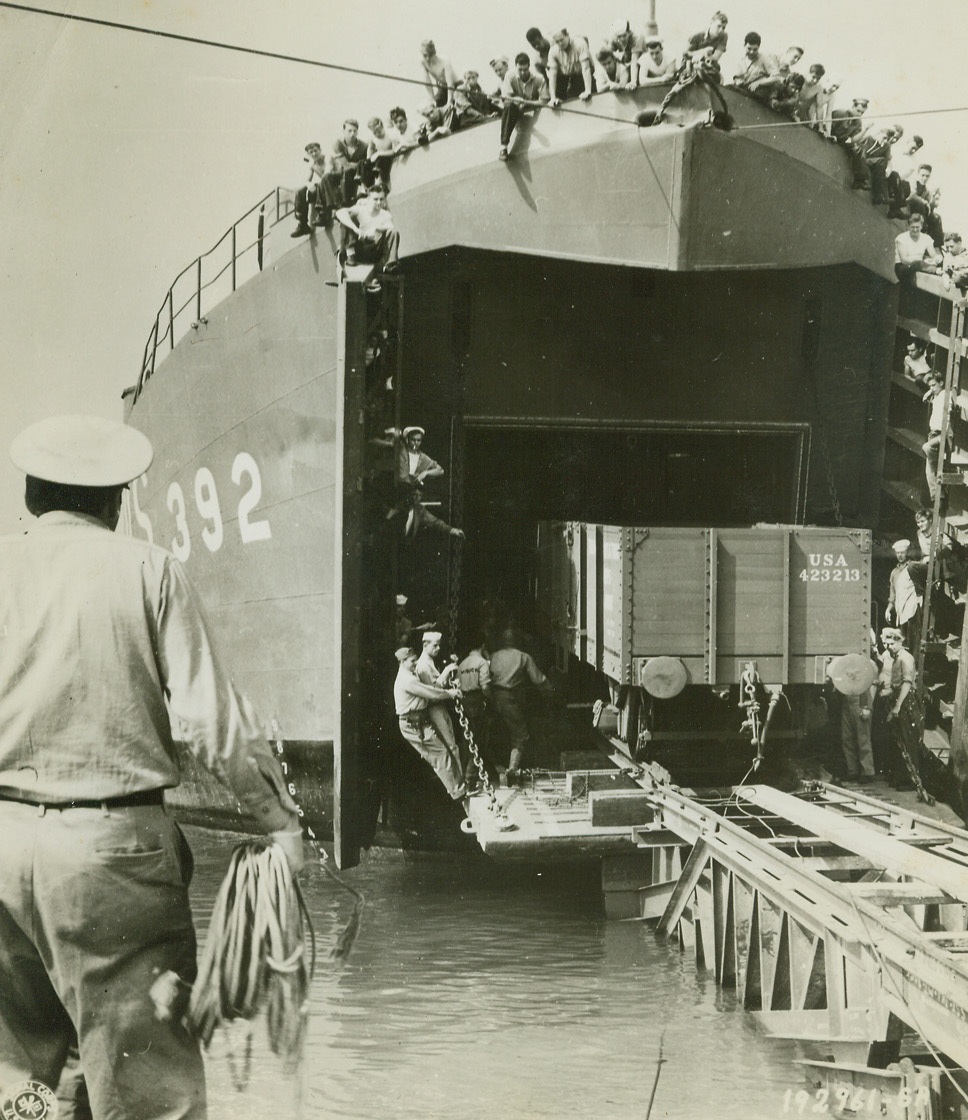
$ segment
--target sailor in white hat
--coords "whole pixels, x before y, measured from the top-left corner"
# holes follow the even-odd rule
[[[459,672],[456,658],[451,658],[442,670],[438,671],[436,660],[441,651],[442,633],[429,629],[422,634],[422,649],[415,667],[416,674],[423,683],[436,685],[441,688],[449,688],[456,679]],[[441,739],[453,753],[461,767],[461,772],[465,773],[468,759],[466,750],[462,751],[454,730],[453,723],[447,702],[430,703],[427,710],[429,718]]]
[[[179,563],[161,548],[115,533],[124,488],[152,464],[149,439],[135,429],[94,416],[49,417],[21,432],[11,447],[11,458],[26,474],[26,505],[37,520],[25,534],[0,537],[0,616],[4,635],[0,650],[0,911],[6,918],[0,945],[0,1087],[33,1080],[57,1087],[69,1047],[76,1043],[94,1116],[202,1118],[205,1110],[204,1076],[198,1045],[177,1022],[156,1020],[149,992],[157,976],[171,971],[189,985],[195,974],[195,938],[187,894],[191,863],[183,838],[163,807],[164,790],[180,784],[172,724],[202,764],[216,768],[258,827],[282,844],[294,871],[302,864],[302,838],[283,776],[253,713],[218,661],[195,595]]]
[[[415,425],[406,427],[402,431],[398,449],[398,482],[413,487],[421,487],[426,479],[443,476],[445,470],[421,450],[423,439],[426,434],[424,428]]]
[[[911,542],[907,539],[899,539],[892,545],[897,565],[891,572],[889,600],[885,612],[886,619],[900,629],[911,648],[917,644],[922,596],[913,579],[912,566],[909,557]]]
[[[456,695],[456,688],[446,688],[422,682],[416,673],[417,653],[408,647],[401,647],[395,654],[399,666],[394,685],[394,703],[402,736],[433,769],[437,777],[454,800],[461,800],[469,794],[457,753],[440,736],[429,716],[429,705],[447,702]]]

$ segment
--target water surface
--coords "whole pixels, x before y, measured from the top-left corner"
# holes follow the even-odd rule
[[[267,1117],[322,1117],[334,1120],[453,1120],[554,1118],[558,1120],[645,1120],[662,1037],[664,1057],[651,1120],[770,1119],[784,1115],[784,1092],[801,1087],[795,1043],[766,1038],[707,973],[697,973],[691,958],[642,923],[605,921],[592,877],[522,871],[452,856],[411,856],[380,850],[365,855],[363,865],[344,874],[368,898],[362,929],[349,962],[337,970],[326,958],[335,931],[350,914],[351,901],[314,868],[305,886],[320,949],[301,1086],[285,1077],[265,1044],[264,1024],[257,1025],[251,1083],[244,1095],[234,1092],[225,1056],[209,1057],[211,1120],[262,1120]],[[197,863],[193,896],[201,935],[236,837],[190,830]]]

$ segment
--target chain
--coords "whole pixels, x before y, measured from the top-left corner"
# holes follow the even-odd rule
[[[739,707],[746,709],[747,715],[742,727],[749,730],[753,744],[757,749],[757,753],[759,757],[760,743],[759,712],[760,706],[756,696],[756,673],[751,663],[744,670],[742,676],[742,692],[746,698],[740,700]]]
[[[464,736],[479,776],[488,804],[489,809],[497,821],[498,828],[502,831],[509,831],[517,828],[509,820],[499,804],[484,763],[483,758],[478,748],[465,711],[461,702],[461,695],[459,691],[454,698],[454,707]]]

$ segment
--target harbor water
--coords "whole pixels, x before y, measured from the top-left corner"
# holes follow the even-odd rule
[[[605,1120],[645,1119],[662,1047],[662,1059],[651,1119],[696,1120],[715,1115],[726,1120],[767,1120],[797,1111],[791,1095],[802,1087],[798,1044],[766,1037],[738,1007],[734,993],[722,990],[674,944],[659,940],[647,924],[604,920],[594,875],[497,867],[482,859],[373,850],[344,877],[367,896],[363,923],[353,953],[340,968],[327,959],[335,934],[351,913],[351,899],[314,866],[303,877],[319,951],[303,1070],[297,1079],[288,1078],[266,1044],[264,1022],[255,1027],[250,1082],[244,1093],[235,1090],[226,1045],[217,1040],[208,1059],[211,1120],[262,1120],[267,1117],[324,1117],[328,1120],[476,1120],[480,1118]],[[186,829],[197,860],[192,898],[201,939],[236,836]]]

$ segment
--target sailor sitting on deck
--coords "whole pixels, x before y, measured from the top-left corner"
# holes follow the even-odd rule
[[[378,271],[393,272],[398,266],[399,234],[394,225],[393,220],[386,206],[386,191],[381,183],[375,183],[368,189],[366,197],[353,206],[336,210],[336,217],[342,227],[346,265],[352,266],[358,263],[370,263],[378,266]]]
[[[830,135],[837,142],[848,146],[852,144],[855,138],[860,136],[864,127],[861,118],[869,106],[869,102],[867,98],[862,97],[853,99],[849,110],[832,110],[830,116]]]
[[[506,75],[502,88],[503,107],[501,122],[499,159],[506,161],[509,157],[509,146],[512,134],[519,121],[526,112],[549,100],[548,83],[543,77],[531,73],[531,60],[524,51],[515,56],[515,71]]]
[[[733,77],[733,86],[756,93],[761,82],[769,77],[777,65],[777,60],[761,51],[761,36],[755,31],[750,31],[744,38],[745,61],[743,66]],[[766,90],[759,96],[767,100]]]
[[[475,70],[467,70],[455,92],[455,114],[459,126],[497,116],[498,110],[480,84],[479,73]]]
[[[297,226],[290,236],[294,238],[309,235],[311,231],[310,219],[310,203],[314,208],[314,225],[328,225],[331,221],[331,213],[326,204],[322,183],[326,172],[326,163],[319,142],[310,142],[305,147],[306,155],[303,159],[310,165],[309,170],[308,181],[295,192],[294,210]]]
[[[496,111],[499,112],[503,109],[503,101],[501,95],[501,91],[504,80],[510,68],[510,60],[505,56],[499,56],[490,60],[490,66],[498,80],[498,84],[496,88],[490,95],[492,103]]]
[[[796,73],[793,68],[803,55],[803,49],[798,46],[791,46],[778,58],[770,59],[770,73],[765,77],[758,79],[752,87],[759,97],[763,97],[771,103],[780,91],[787,87],[789,80]],[[799,87],[800,83],[794,83]]]
[[[388,116],[392,127],[388,133],[393,144],[395,153],[399,154],[412,150],[421,141],[421,137],[410,132],[407,114],[402,107],[394,107],[389,110]]]
[[[394,703],[402,736],[432,768],[452,799],[460,800],[467,796],[469,791],[464,781],[458,757],[440,737],[428,714],[428,707],[432,702],[439,703],[446,702],[458,694],[456,688],[449,689],[422,682],[416,674],[417,653],[406,646],[396,650],[399,667],[394,685]]]
[[[944,235],[943,244],[942,268],[943,284],[945,289],[949,290],[953,285],[959,288],[963,295],[968,287],[968,251],[959,233],[949,231]]]
[[[908,229],[895,237],[895,272],[900,280],[912,283],[917,272],[938,273],[940,257],[931,238],[923,232],[924,218],[920,213],[912,213],[908,220]]]
[[[679,60],[673,56],[665,56],[662,39],[650,38],[645,41],[645,48],[638,62],[637,75],[633,73],[631,81],[637,85],[649,85],[673,80],[678,70]]]
[[[629,82],[614,55],[607,47],[602,47],[596,54],[596,66],[595,70],[597,87],[601,91],[624,89],[628,87]]]
[[[610,36],[604,47],[618,66],[619,81],[628,88],[634,88],[634,82],[638,73],[639,61],[645,49],[644,37],[632,31],[628,19],[619,19],[613,24]],[[601,62],[601,50],[596,56]]]
[[[394,136],[387,131],[381,118],[373,117],[368,120],[368,126],[371,135],[367,149],[367,162],[388,194],[390,189],[390,170],[393,159],[398,149]]]
[[[334,209],[341,206],[352,206],[356,199],[359,182],[363,179],[368,185],[369,168],[366,163],[367,145],[358,137],[359,125],[357,120],[348,117],[343,123],[342,134],[335,142],[329,171],[324,177],[322,183],[327,205]]]

